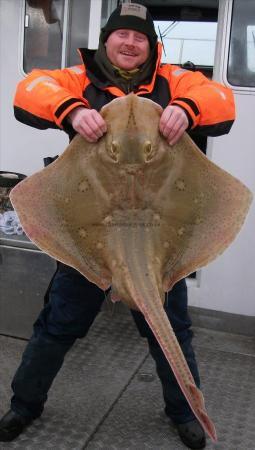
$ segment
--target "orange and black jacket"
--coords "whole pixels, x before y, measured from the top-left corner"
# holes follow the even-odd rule
[[[59,70],[43,70],[35,69],[23,80],[18,85],[14,103],[14,110],[16,119],[26,124],[40,129],[55,128],[64,129],[72,139],[75,133],[67,120],[67,115],[78,106],[99,110],[113,99],[126,95],[118,88],[110,84],[94,61],[94,51],[86,49],[79,49],[83,64]],[[154,72],[148,84],[136,86],[134,91],[137,95],[148,98],[159,104],[164,108],[168,105],[177,105],[185,110],[189,119],[189,129],[205,136],[216,136],[228,133],[235,117],[235,109],[232,91],[217,82],[207,79],[202,73],[186,70],[174,65],[160,63],[161,53],[161,44],[158,44],[158,56]]]

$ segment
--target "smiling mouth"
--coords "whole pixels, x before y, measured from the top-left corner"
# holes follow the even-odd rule
[[[120,52],[121,54],[125,56],[136,57],[137,55],[133,53],[127,52],[122,52],[124,51]]]

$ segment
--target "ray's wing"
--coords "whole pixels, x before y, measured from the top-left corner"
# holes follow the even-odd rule
[[[164,277],[163,284],[166,292],[180,279],[211,262],[229,246],[239,231],[245,219],[252,200],[252,194],[247,187],[234,177],[220,168],[211,161],[198,149],[189,136],[185,135],[174,147],[169,149],[167,164],[169,171],[156,198],[162,214],[162,233],[161,244],[168,256],[165,256]],[[163,141],[161,145],[168,145]]]
[[[96,145],[87,143],[81,136],[76,136],[64,153],[56,161],[39,172],[27,178],[11,191],[11,200],[17,212],[25,232],[32,241],[40,248],[54,258],[75,268],[90,280],[103,289],[107,288],[111,282],[111,275],[102,258],[102,250],[105,246],[104,227],[100,225],[107,214],[109,202],[106,194],[95,173],[97,164],[97,150],[105,145],[104,138]]]

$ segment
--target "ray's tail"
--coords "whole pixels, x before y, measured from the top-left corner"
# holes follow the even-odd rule
[[[131,288],[133,290],[132,297],[138,308],[144,315],[145,319],[149,325],[157,340],[177,380],[180,387],[194,414],[197,418],[203,428],[213,441],[217,441],[216,431],[213,423],[206,412],[203,395],[196,385],[185,358],[180,347],[177,339],[166,314],[163,308],[159,293],[155,296],[155,290],[153,298],[151,289],[148,299],[148,291],[145,293],[144,289],[136,284],[136,286]]]
[[[144,251],[145,237],[140,234],[143,232],[136,228],[136,231],[127,230],[121,237],[117,233],[113,236],[114,242],[113,246],[115,255],[119,263],[113,270],[113,285],[123,301],[130,307],[135,307],[142,312],[146,320],[157,340],[175,376],[182,391],[194,414],[197,418],[203,428],[213,441],[217,441],[216,431],[213,423],[207,414],[202,393],[197,387],[168,318],[164,310],[163,305],[162,296],[163,292],[160,292],[161,284],[160,268],[156,268],[155,264],[151,264],[153,252],[150,238],[146,242],[147,253]]]

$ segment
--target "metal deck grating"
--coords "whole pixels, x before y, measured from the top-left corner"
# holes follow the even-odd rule
[[[147,344],[139,337],[130,315],[123,314],[113,314],[103,311],[95,322],[86,338],[77,342],[67,356],[65,363],[51,389],[44,413],[41,418],[37,420],[16,440],[11,443],[0,444],[0,450],[14,449],[23,450],[79,450],[83,449],[94,450],[183,450],[187,448],[180,443],[176,432],[163,412],[163,405],[160,383],[155,374],[154,364],[147,352]],[[255,427],[254,423],[255,411],[255,339],[197,328],[194,340],[207,408],[217,428],[219,443],[215,446],[208,441],[207,450],[255,450]],[[10,382],[19,362],[22,350],[26,343],[20,340],[0,336],[0,373],[1,377],[0,394],[0,415],[7,411],[11,393]]]

